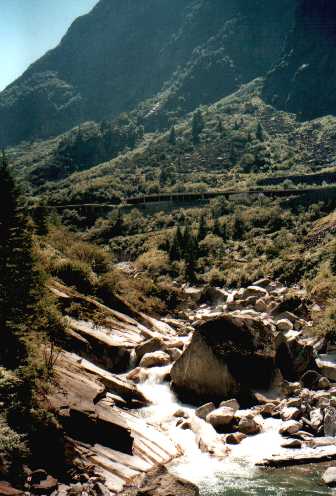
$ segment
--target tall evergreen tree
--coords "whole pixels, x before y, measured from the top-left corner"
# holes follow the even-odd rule
[[[0,195],[1,199],[0,218],[0,332],[2,336],[0,350],[0,365],[16,368],[26,356],[26,350],[24,342],[24,337],[34,315],[34,311],[39,295],[39,274],[35,267],[32,245],[32,229],[23,204],[20,200],[20,195],[13,178],[10,173],[7,160],[3,151],[0,163]]]
[[[169,144],[174,145],[176,145],[176,133],[175,126],[172,126],[170,130],[169,136],[168,139]]]
[[[192,135],[193,143],[196,144],[200,141],[199,137],[204,128],[204,119],[201,111],[197,110],[193,115],[192,122]]]
[[[197,241],[199,242],[203,240],[206,237],[207,233],[207,225],[206,220],[204,215],[202,215],[199,222],[197,237]]]
[[[258,124],[256,132],[256,136],[257,140],[262,141],[260,142],[264,141],[265,137],[265,131],[261,122],[258,122]]]

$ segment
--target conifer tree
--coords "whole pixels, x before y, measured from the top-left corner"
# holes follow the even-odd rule
[[[192,123],[192,136],[193,142],[194,144],[198,144],[200,140],[199,137],[204,128],[204,121],[202,113],[199,109],[193,114]]]
[[[175,126],[172,126],[170,130],[169,136],[168,140],[169,144],[174,145],[176,145],[176,133]]]
[[[8,168],[8,162],[3,151],[0,163],[0,195],[1,199],[0,218],[0,329],[1,336],[0,357],[0,365],[15,368],[26,358],[26,350],[24,342],[24,338],[34,314],[36,304],[39,297],[40,282],[33,255],[32,238],[32,230],[17,188]]]
[[[202,215],[200,219],[199,226],[198,225],[197,241],[199,242],[203,240],[206,237],[207,233],[207,225],[206,220],[204,215]]]
[[[257,140],[262,141],[264,141],[265,137],[265,132],[263,127],[261,123],[259,121],[258,124],[256,132],[256,136]]]

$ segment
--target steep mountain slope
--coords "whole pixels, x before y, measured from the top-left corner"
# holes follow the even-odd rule
[[[0,141],[3,146],[37,138],[43,138],[58,134],[83,121],[109,119],[133,108],[141,102],[160,93],[158,109],[163,101],[167,112],[171,111],[183,113],[202,103],[211,103],[235,90],[239,85],[265,73],[279,57],[288,31],[292,22],[295,0],[285,0],[279,5],[263,0],[148,0],[140,2],[136,0],[101,0],[91,13],[76,20],[58,47],[49,52],[32,66],[0,95]]]
[[[336,3],[329,0],[301,0],[296,13],[296,25],[288,40],[285,52],[280,62],[269,75],[265,86],[264,95],[268,101],[279,108],[295,113],[302,119],[311,119],[336,112],[336,101],[335,84],[336,70],[334,62],[336,54]]]

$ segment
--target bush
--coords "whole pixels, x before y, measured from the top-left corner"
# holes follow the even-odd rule
[[[79,290],[85,293],[89,293],[93,291],[96,285],[97,280],[95,275],[88,264],[83,262],[63,259],[58,260],[52,269],[52,275],[62,280],[65,284],[69,286],[73,286]]]

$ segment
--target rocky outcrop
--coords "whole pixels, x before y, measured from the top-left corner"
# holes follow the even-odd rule
[[[199,489],[193,484],[180,478],[176,477],[168,472],[164,467],[160,467],[160,468],[148,473],[138,488],[130,488],[121,493],[121,496],[158,496],[156,495],[165,496],[199,496]]]
[[[190,345],[173,367],[171,373],[173,387],[180,393],[192,399],[218,399],[222,400],[234,397],[242,397],[246,401],[249,394],[253,389],[267,389],[271,387],[277,367],[281,367],[285,355],[286,347],[281,337],[276,334],[273,326],[259,318],[247,316],[241,317],[226,314],[200,324],[197,326]]]
[[[120,492],[130,480],[136,480],[140,475],[159,464],[165,464],[180,454],[180,450],[171,439],[158,428],[148,425],[146,421],[125,410],[126,406],[134,408],[147,404],[147,400],[136,386],[120,376],[116,376],[73,354],[63,352],[57,363],[55,372],[58,386],[51,391],[49,400],[67,436],[67,453],[72,453],[68,463],[76,468],[80,474],[89,467],[93,467],[94,475],[101,478],[105,487],[112,492]]]

